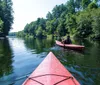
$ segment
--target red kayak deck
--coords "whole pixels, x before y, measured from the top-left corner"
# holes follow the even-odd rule
[[[51,51],[43,61],[36,69],[26,80],[22,85],[81,85],[79,83],[71,74],[59,61]]]
[[[64,44],[59,41],[56,40],[56,44],[62,47],[65,47],[70,49],[79,50],[83,50],[84,48],[84,46],[72,44]]]

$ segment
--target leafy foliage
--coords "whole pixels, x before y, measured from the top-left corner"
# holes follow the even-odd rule
[[[0,18],[0,32],[4,31],[3,30],[3,22]]]
[[[85,38],[89,36],[92,32],[92,29],[91,20],[92,22],[91,15],[86,11],[82,12],[77,16],[77,32],[78,36],[82,37],[80,38]]]
[[[13,13],[12,5],[12,1],[10,0],[0,0],[0,17],[3,23],[3,26],[1,28],[2,30],[1,31],[5,36],[8,35],[9,30],[10,31],[12,23],[13,23],[13,17],[12,13]]]
[[[22,34],[26,36],[32,36],[41,38],[48,35],[59,36],[65,36],[65,35],[70,33],[70,35],[82,38],[96,37],[100,37],[100,9],[98,3],[100,0],[70,0],[65,3],[66,4],[57,5],[53,8],[52,12],[48,12],[46,16],[46,19],[40,18],[37,19],[37,20],[25,25],[24,32]],[[21,34],[21,32],[18,33]]]
[[[82,0],[82,8],[85,9],[86,9],[91,2],[91,0]]]
[[[94,35],[96,38],[100,38],[100,8],[96,10],[94,8],[91,13],[92,15],[93,20],[92,25],[93,30],[94,34]]]
[[[98,8],[98,5],[97,7],[96,3],[93,2],[89,4],[88,7],[89,9]]]
[[[68,12],[69,13],[73,13],[71,14],[75,13],[75,4],[74,0],[69,0],[66,4],[66,5]]]

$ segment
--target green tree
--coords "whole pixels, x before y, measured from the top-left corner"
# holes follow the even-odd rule
[[[58,20],[56,18],[52,20],[46,22],[46,29],[49,35],[50,34],[54,34],[56,30],[56,28],[58,25]]]
[[[89,10],[90,9],[96,8],[95,9],[99,7],[95,4],[97,3],[91,2],[88,6]]]
[[[65,20],[61,18],[59,18],[59,23],[57,27],[57,32],[59,35],[60,36],[65,36],[67,32],[67,30],[65,26]]]
[[[36,31],[36,36],[40,38],[44,37],[43,36],[43,31],[41,26],[40,25]]]
[[[53,8],[52,12],[53,18],[59,18],[61,16],[62,12],[64,12],[66,10],[66,6],[63,4],[59,5],[57,5]]]
[[[66,5],[68,12],[69,13],[73,13],[71,14],[75,13],[75,4],[74,0],[71,0],[67,1]]]
[[[26,36],[24,32],[25,31],[20,31],[16,33],[16,36],[21,37],[25,37]]]
[[[100,8],[96,10],[94,8],[91,13],[92,15],[93,20],[92,24],[94,35],[94,36],[98,38],[99,37],[100,39]]]
[[[46,19],[42,18],[38,18],[37,20],[30,23],[26,25],[24,29],[24,33],[20,32],[19,34],[21,34],[21,33],[27,36],[36,36],[42,38],[43,36],[50,35],[55,35],[55,36],[59,34],[60,36],[64,36],[68,33],[70,33],[72,35],[77,35],[77,37],[86,38],[93,36],[99,36],[100,30],[99,21],[100,23],[99,18],[100,18],[99,14],[100,16],[99,10],[100,12],[100,9],[98,5],[98,3],[100,0],[70,0],[65,3],[66,4],[57,5],[53,8],[52,12],[48,12],[46,16]],[[3,22],[2,18],[1,19]]]
[[[24,26],[24,32],[27,33],[28,33],[29,24],[26,24],[25,28]]]
[[[92,35],[92,21],[93,21],[89,12],[91,11],[83,11],[85,12],[81,12],[80,15],[77,16],[77,33],[76,33],[79,37],[83,38],[87,38],[91,33]]]
[[[85,9],[86,9],[91,2],[91,0],[82,0],[82,8]]]
[[[72,34],[76,32],[77,25],[76,20],[76,19],[75,15],[74,15],[70,13],[66,15],[66,22],[65,20],[66,27],[68,31],[68,33],[71,33]]]
[[[48,20],[52,20],[53,18],[52,14],[49,12],[48,12],[46,16],[46,17]]]
[[[3,28],[3,22],[0,18],[0,31],[2,34]]]
[[[77,11],[81,10],[82,8],[81,4],[82,0],[75,0],[75,7]]]
[[[2,31],[5,36],[8,35],[9,30],[10,31],[12,23],[13,23],[13,14],[12,16],[13,12],[12,5],[12,1],[10,0],[0,0],[0,17],[3,22],[3,26]]]

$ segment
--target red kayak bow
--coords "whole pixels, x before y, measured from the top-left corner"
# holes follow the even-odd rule
[[[22,85],[81,85],[79,83],[71,74],[59,61],[51,51],[47,56],[42,62],[36,69],[25,81]]]

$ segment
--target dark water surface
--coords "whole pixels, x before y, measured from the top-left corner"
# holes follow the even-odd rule
[[[84,40],[84,42],[82,41],[75,41],[73,42],[77,44],[81,44],[85,45],[86,48],[85,48],[84,52],[78,52],[71,50],[65,49],[55,45],[55,41],[54,40],[50,40],[42,39],[44,40],[32,39],[27,39],[27,40],[16,38],[10,38],[6,39],[0,39],[0,85],[20,85],[23,83],[26,78],[25,76],[30,74],[42,61],[51,50],[61,62],[72,74],[80,83],[82,85],[100,85],[100,42],[91,41],[91,42]]]

